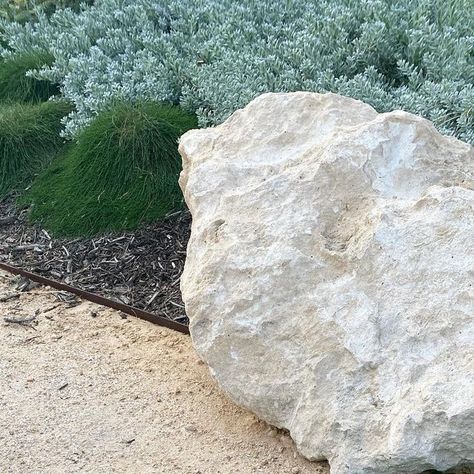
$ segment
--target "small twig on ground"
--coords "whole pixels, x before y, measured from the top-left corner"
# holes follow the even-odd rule
[[[38,283],[34,282],[27,278],[22,277],[16,288],[18,290],[21,292],[28,292],[34,288],[40,286]]]
[[[9,301],[13,299],[17,298],[21,295],[18,293],[13,293],[8,295],[0,296],[0,303]]]
[[[81,304],[81,299],[80,301],[79,297],[74,294],[66,292],[60,292],[56,293],[56,299],[67,304],[68,304],[69,307],[73,307],[78,305]]]
[[[29,326],[32,327],[31,324],[36,318],[37,316],[35,315],[30,317],[24,318],[15,318],[5,317],[4,320],[6,323],[17,324],[25,326]]]
[[[41,312],[43,313],[40,314],[45,314],[61,306],[61,304],[57,304],[55,305],[54,305],[48,308]]]

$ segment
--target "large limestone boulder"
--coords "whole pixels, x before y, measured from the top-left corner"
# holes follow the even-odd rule
[[[194,219],[182,287],[194,345],[220,385],[239,404],[245,406],[272,424],[289,430],[302,454],[313,460],[329,459],[332,474],[414,474],[430,469],[444,470],[474,459],[474,148],[453,138],[440,135],[429,121],[400,111],[380,115],[366,104],[333,94],[293,93],[262,95],[218,127],[188,132],[182,138],[180,146],[184,167],[180,182]]]

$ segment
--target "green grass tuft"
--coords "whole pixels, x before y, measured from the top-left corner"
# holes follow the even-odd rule
[[[8,58],[0,62],[0,102],[12,102],[35,103],[46,101],[52,96],[58,94],[59,91],[58,86],[47,81],[35,79],[26,75],[29,70],[38,69],[45,65],[50,65],[53,58],[46,54],[36,52],[14,57]]]
[[[0,105],[0,197],[10,191],[26,184],[41,168],[45,166],[63,145],[63,139],[59,136],[62,128],[61,119],[71,111],[71,106],[65,102],[51,101],[39,104],[22,104]]]
[[[182,164],[177,149],[177,140],[186,131],[197,126],[196,118],[177,107],[147,102],[136,105],[121,103],[102,113],[79,135],[77,143],[73,144],[64,155],[55,159],[44,173],[39,176],[22,202],[33,204],[30,218],[41,223],[56,236],[75,236],[92,235],[104,232],[136,228],[142,223],[157,219],[182,206],[182,196],[177,181]]]

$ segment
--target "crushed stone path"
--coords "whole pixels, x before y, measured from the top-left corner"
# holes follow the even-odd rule
[[[20,293],[17,288],[26,288],[18,278],[0,271],[0,472],[5,473],[157,473],[224,474],[236,473],[329,474],[327,464],[309,462],[297,454],[287,434],[269,426],[250,413],[238,407],[221,393],[192,348],[190,338],[94,304],[68,298],[49,288],[37,286]]]

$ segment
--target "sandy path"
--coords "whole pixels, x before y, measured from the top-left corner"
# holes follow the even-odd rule
[[[86,302],[72,308],[56,299],[56,291],[39,286],[15,299],[0,303],[0,473],[7,473],[158,473],[221,474],[236,473],[329,473],[325,464],[311,463],[297,455],[287,435],[266,425],[251,414],[237,407],[221,393],[192,349],[189,338],[133,318],[123,319],[118,312]],[[0,271],[0,297],[14,293],[18,279]],[[32,317],[39,310],[36,323],[32,328],[5,322],[4,318]]]

